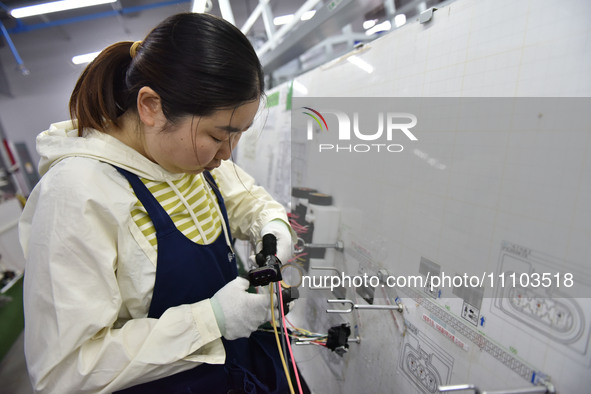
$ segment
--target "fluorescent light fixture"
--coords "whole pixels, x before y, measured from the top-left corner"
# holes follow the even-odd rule
[[[370,29],[366,30],[365,34],[369,36],[379,32],[386,31],[390,30],[392,26],[390,21],[386,21],[376,25]]]
[[[58,1],[23,7],[13,9],[10,13],[14,18],[22,18],[37,15],[79,8],[102,4],[113,3],[117,0],[61,0],[63,1]]]
[[[394,23],[397,28],[403,26],[406,22],[406,15],[404,14],[399,14],[394,17]]]
[[[295,15],[293,14],[289,14],[287,15],[279,16],[274,18],[273,21],[274,25],[278,26],[280,25],[284,25],[290,23],[293,19]],[[311,19],[315,14],[316,12],[315,10],[311,10],[302,14],[300,20],[303,21]]]
[[[287,15],[279,16],[274,18],[273,21],[274,25],[278,26],[280,25],[284,25],[292,21],[294,17],[294,15],[293,14],[289,14]]]
[[[196,13],[204,13],[206,9],[207,4],[207,0],[193,0],[192,3],[192,5],[191,12]]]
[[[373,66],[364,60],[354,55],[347,57],[347,61],[348,61],[358,67],[364,71],[368,73],[372,73],[374,70]]]
[[[301,19],[303,21],[311,19],[315,14],[316,12],[315,10],[311,10],[302,14]]]
[[[367,20],[363,22],[363,25],[362,25],[365,30],[372,28],[376,24],[377,20],[377,19],[372,19],[374,20]]]
[[[75,56],[71,59],[74,64],[83,64],[91,62],[96,57],[97,57],[100,52],[101,51],[96,51],[98,52],[94,52],[81,55]]]

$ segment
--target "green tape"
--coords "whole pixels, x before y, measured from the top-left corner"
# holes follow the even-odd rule
[[[291,110],[292,106],[293,87],[293,80],[292,80],[289,87],[287,95],[286,104],[286,110]]]
[[[279,103],[279,92],[276,92],[272,94],[268,96],[267,95],[266,108],[268,108],[273,107],[278,105]]]

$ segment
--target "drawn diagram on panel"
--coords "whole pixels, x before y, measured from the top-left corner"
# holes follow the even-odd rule
[[[450,355],[409,322],[406,322],[407,331],[402,348],[399,360],[399,367],[407,378],[422,392],[427,393],[437,393],[440,385],[449,384],[451,376],[454,360]]]
[[[494,303],[491,307],[491,312],[518,328],[562,352],[572,356],[577,356],[580,361],[587,365],[591,364],[589,345],[591,334],[589,317],[584,314],[585,307],[580,304],[588,301],[588,299],[573,298],[568,292],[570,288],[563,286],[542,287],[522,286],[518,282],[514,287],[512,283],[504,286],[497,286]],[[572,267],[567,267],[564,262],[536,251],[508,242],[502,243],[497,271],[499,275],[504,274],[505,278],[519,277],[523,274],[544,273],[573,272]],[[575,274],[576,279],[584,276]],[[579,284],[584,287],[589,284]]]

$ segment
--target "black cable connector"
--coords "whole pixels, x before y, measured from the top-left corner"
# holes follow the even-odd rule
[[[298,289],[294,287],[289,287],[291,288],[285,288],[282,290],[282,294],[284,313],[287,314],[289,313],[289,303],[299,298],[299,291]]]
[[[263,267],[265,265],[269,265],[269,259],[276,256],[277,250],[277,241],[276,237],[272,234],[265,234],[262,239],[262,248],[260,252],[255,256],[255,260],[259,267]]]
[[[256,263],[260,266],[249,271],[248,278],[252,286],[265,286],[272,282],[278,282],[282,280],[281,269],[280,271],[281,262],[275,255],[277,252],[277,242],[276,237],[272,234],[267,234],[263,236],[263,246],[261,251],[255,257]]]
[[[348,352],[349,347],[348,343],[348,339],[351,333],[350,325],[345,323],[338,326],[331,327],[328,331],[328,335],[326,345],[327,349],[328,348],[336,353],[341,356]]]

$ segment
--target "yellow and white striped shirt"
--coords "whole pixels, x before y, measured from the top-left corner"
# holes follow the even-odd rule
[[[140,178],[143,183],[155,197],[172,219],[176,227],[189,239],[199,244],[209,244],[216,240],[222,230],[219,213],[215,206],[217,202],[210,199],[210,195],[205,188],[203,175],[198,174],[187,174],[181,178],[171,182],[185,200],[195,215],[206,239],[204,240],[180,196],[168,183]],[[157,250],[156,230],[146,210],[138,199],[131,213],[134,221],[153,247]],[[213,192],[211,196],[215,198]]]

